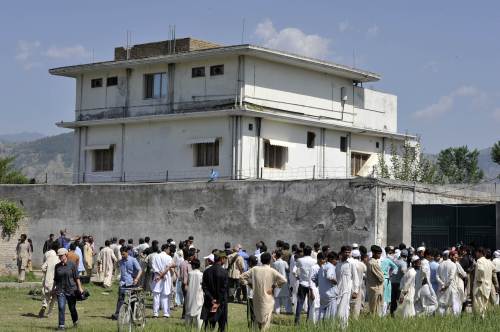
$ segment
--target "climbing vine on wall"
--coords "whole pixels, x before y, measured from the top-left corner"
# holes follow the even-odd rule
[[[25,215],[24,210],[13,202],[5,200],[0,200],[0,224],[2,228],[1,234],[2,238],[10,238],[16,231],[19,227],[19,223]]]

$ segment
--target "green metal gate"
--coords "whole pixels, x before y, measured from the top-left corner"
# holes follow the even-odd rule
[[[490,248],[495,248],[496,240],[496,208],[494,204],[491,205],[413,205],[412,210],[412,243],[415,247],[424,244],[428,247],[442,249],[462,242],[467,245],[482,246]]]

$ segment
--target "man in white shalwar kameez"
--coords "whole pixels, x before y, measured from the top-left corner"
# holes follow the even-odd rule
[[[114,251],[110,247],[110,242],[108,239],[105,243],[105,247],[100,251],[99,256],[100,261],[97,263],[101,266],[98,268],[102,271],[103,279],[103,285],[105,288],[109,288],[112,286],[112,282],[113,272],[115,265],[118,261],[117,257],[115,255]]]
[[[240,276],[240,282],[244,285],[249,285],[253,291],[253,310],[258,328],[262,331],[266,330],[270,327],[272,316],[274,309],[274,289],[283,286],[286,282],[286,278],[282,276],[279,272],[270,267],[271,259],[271,254],[265,251],[260,258],[262,266],[255,266]]]
[[[57,300],[57,298],[52,291],[53,287],[55,266],[57,264],[60,262],[59,257],[56,252],[58,248],[57,242],[53,242],[50,247],[48,251],[44,254],[44,262],[41,268],[43,272],[42,289],[43,298],[42,301],[42,307],[39,313],[39,317],[44,317],[45,311],[48,307],[47,315],[50,315],[54,304]]]
[[[308,304],[309,308],[308,313],[308,320],[312,321],[313,325],[317,323],[319,319],[320,307],[320,297],[318,285],[318,274],[321,266],[325,263],[325,259],[324,254],[321,252],[316,255],[317,264],[313,265],[311,271],[310,290],[308,298]]]
[[[400,288],[401,293],[399,300],[400,305],[397,310],[397,313],[399,313],[405,318],[414,317],[416,313],[414,304],[415,294],[415,283],[416,273],[415,266],[418,266],[420,263],[418,255],[412,258],[412,267],[408,269],[401,279]]]
[[[172,291],[172,285],[171,270],[176,267],[172,258],[169,254],[169,246],[165,244],[162,247],[162,251],[158,255],[154,256],[152,262],[153,280],[151,284],[151,290],[153,294],[153,317],[157,318],[159,314],[160,306],[166,318],[170,317],[169,296]]]
[[[199,270],[200,266],[200,261],[195,258],[191,262],[192,270],[188,274],[188,283],[187,287],[186,296],[184,299],[185,303],[185,321],[187,326],[190,327],[196,326],[197,330],[201,330],[203,322],[200,317],[203,304],[204,300],[204,294],[202,288],[202,283],[203,273]]]
[[[437,280],[439,284],[438,300],[439,306],[439,313],[444,316],[450,308],[452,312],[455,316],[460,315],[462,307],[462,300],[460,294],[458,281],[460,277],[458,274],[457,264],[456,263],[458,259],[458,252],[454,251],[448,253],[449,258],[442,261],[438,268],[437,275]]]
[[[351,255],[351,246],[344,246],[341,248],[340,259],[336,266],[337,291],[338,295],[337,304],[338,302],[337,311],[337,316],[340,321],[342,327],[347,327],[350,310],[350,301],[358,296],[359,288],[359,280],[356,267],[350,259]]]
[[[275,295],[274,293],[275,301],[275,313],[279,314],[281,310],[281,306],[285,308],[287,314],[292,314],[292,304],[290,300],[290,292],[288,282],[281,287],[275,289]],[[270,265],[276,270],[286,279],[288,267],[288,263],[282,259],[282,251],[278,250],[274,255],[276,260]]]
[[[320,297],[320,307],[319,320],[326,320],[335,318],[337,310],[337,287],[336,270],[335,266],[337,263],[337,254],[331,251],[327,256],[327,262],[321,266],[317,276],[318,282],[318,286]]]

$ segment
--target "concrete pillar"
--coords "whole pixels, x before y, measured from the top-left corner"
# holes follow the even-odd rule
[[[500,202],[496,202],[496,248],[500,248]]]
[[[397,245],[400,243],[404,243],[409,246],[411,243],[412,210],[412,204],[409,202],[387,202],[387,245]]]

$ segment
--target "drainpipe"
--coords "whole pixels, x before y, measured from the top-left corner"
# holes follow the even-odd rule
[[[256,124],[256,128],[257,146],[257,151],[256,170],[256,178],[259,178],[260,166],[260,156],[261,136],[261,128],[262,118],[256,118],[255,120]]]
[[[347,133],[346,136],[346,177],[352,176],[351,171],[351,133]]]

